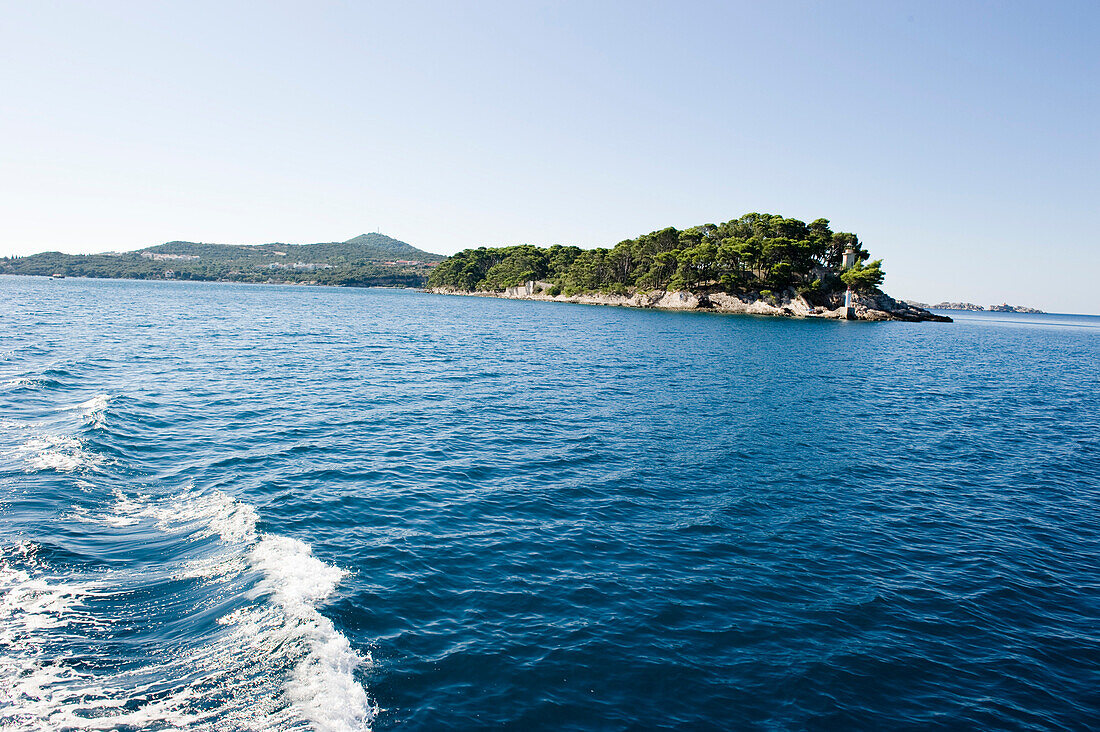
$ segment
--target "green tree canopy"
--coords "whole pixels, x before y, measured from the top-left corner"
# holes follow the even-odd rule
[[[613,247],[588,250],[558,245],[545,249],[527,245],[490,249],[484,248],[463,250],[434,269],[428,286],[499,291],[528,279],[547,280],[563,292],[665,289],[714,289],[736,292],[780,291],[793,287],[806,294],[837,292],[847,284],[840,270],[845,249],[855,248],[860,264],[870,257],[855,234],[832,231],[828,219],[820,218],[808,224],[796,219],[771,214],[751,213],[721,224],[704,224],[681,230],[670,227],[619,242]],[[861,290],[874,289],[882,282],[881,261],[849,270],[848,278]]]
[[[865,265],[860,262],[841,273],[840,278],[848,287],[857,292],[876,292],[883,281],[885,274],[882,268],[882,260],[880,259]]]

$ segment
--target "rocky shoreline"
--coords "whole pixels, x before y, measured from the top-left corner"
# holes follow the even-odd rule
[[[843,294],[828,296],[825,304],[814,305],[792,290],[768,298],[755,293],[735,295],[722,292],[652,291],[629,294],[591,293],[550,295],[543,283],[529,283],[506,291],[471,291],[448,288],[429,288],[424,291],[436,294],[483,297],[669,310],[702,310],[721,313],[869,321],[952,322],[951,318],[894,299],[883,293],[872,295],[853,295],[851,307],[845,308]]]

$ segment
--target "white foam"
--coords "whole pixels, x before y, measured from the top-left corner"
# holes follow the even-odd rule
[[[81,413],[82,417],[85,422],[95,427],[99,427],[103,426],[105,416],[111,397],[107,394],[99,394],[80,404],[76,407]]]
[[[46,576],[34,570],[41,566],[35,559],[38,546],[25,541],[10,547],[0,548],[0,726],[4,729],[32,729],[40,727],[39,722],[54,712],[54,689],[78,683],[83,676],[61,659],[45,660],[37,642],[49,630],[60,629],[73,633],[101,623],[86,607],[85,602],[103,591],[96,584]],[[28,568],[12,566],[17,562]]]
[[[140,498],[130,498],[117,488],[112,491],[116,501],[108,511],[95,512],[84,506],[74,506],[72,512],[65,517],[69,520],[80,521],[86,523],[104,525],[114,528],[122,528],[139,524],[148,510],[148,503]],[[77,485],[86,491],[94,488],[93,484],[77,480]]]
[[[0,586],[5,596],[0,608],[0,688],[0,729],[112,729],[125,725],[137,727],[262,730],[297,729],[303,721],[319,731],[369,730],[377,710],[354,675],[371,660],[357,651],[316,607],[333,593],[346,572],[315,557],[306,542],[257,531],[256,509],[221,493],[187,491],[176,499],[161,503],[115,490],[115,504],[106,513],[76,512],[73,517],[119,527],[143,520],[164,531],[216,539],[221,549],[168,571],[170,575],[228,582],[250,570],[260,577],[247,596],[248,603],[217,621],[225,632],[185,652],[174,652],[135,671],[93,676],[77,672],[62,659],[46,658],[30,649],[41,647],[42,633],[72,625],[111,622],[92,615],[84,605],[91,598],[128,586],[134,578],[103,576],[93,583],[37,576],[32,572],[0,565]],[[192,679],[187,685],[167,691],[162,687],[144,703],[150,680]]]
[[[104,457],[87,449],[84,440],[71,434],[39,433],[33,426],[5,419],[0,422],[0,431],[16,434],[20,432],[29,432],[32,436],[29,440],[22,436],[18,438],[26,440],[13,451],[18,457],[22,457],[32,471],[53,470],[70,473],[97,467],[105,462]],[[102,426],[111,397],[106,394],[99,394],[72,408],[80,413],[81,422],[97,428]]]
[[[249,569],[247,563],[243,558],[235,556],[228,557],[213,557],[189,561],[173,577],[177,579],[200,579],[214,581],[228,581]]]
[[[36,558],[39,547],[32,542],[22,541],[14,545],[0,548],[0,646],[10,643],[13,638],[23,633],[49,628],[63,627],[75,624],[94,624],[95,620],[82,610],[84,599],[95,595],[98,589],[94,583],[82,583],[47,577],[30,571],[40,565]]]
[[[235,500],[219,492],[202,494],[190,489],[178,497],[163,503],[154,502],[146,495],[128,495],[116,488],[113,492],[114,502],[107,511],[95,512],[83,506],[75,506],[68,518],[85,522],[117,527],[133,526],[146,520],[163,532],[188,532],[194,540],[216,536],[226,543],[239,544],[255,543],[257,539],[256,526],[257,516],[253,507]],[[84,485],[91,485],[84,481],[80,481]]]
[[[355,678],[355,671],[371,661],[351,647],[346,637],[337,631],[330,620],[317,611],[316,604],[330,596],[345,575],[344,571],[315,558],[309,546],[297,539],[268,535],[252,550],[250,558],[254,566],[265,574],[259,588],[269,592],[286,616],[283,634],[305,646],[306,654],[295,666],[286,684],[286,694],[306,718],[321,732],[368,729],[377,711]]]
[[[84,443],[77,438],[66,435],[42,435],[25,442],[18,450],[25,458],[32,471],[55,470],[62,472],[74,472],[84,469],[94,468],[103,462],[103,457],[84,448]]]
[[[80,622],[87,624],[95,623],[87,616],[77,612],[85,598],[93,594],[93,588],[86,584],[57,581],[53,582],[31,575],[26,571],[0,565],[0,590],[3,594],[0,600],[0,644],[17,633],[68,626]]]

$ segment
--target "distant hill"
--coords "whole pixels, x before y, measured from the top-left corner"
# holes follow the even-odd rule
[[[407,243],[379,233],[361,234],[344,242],[331,242],[299,245],[280,243],[256,245],[229,245],[174,241],[142,249],[137,252],[189,254],[214,258],[239,259],[243,256],[271,256],[273,252],[282,252],[273,256],[307,256],[313,259],[337,258],[360,261],[383,261],[398,258],[414,261],[442,261],[445,257],[429,253],[412,246]]]
[[[379,233],[369,233],[360,235],[348,240],[343,244],[366,246],[394,256],[410,258],[417,257],[421,258],[432,257],[436,261],[440,261],[446,258],[437,255],[433,255],[418,249],[404,242]]]
[[[379,233],[368,233],[346,241],[296,245],[280,243],[256,245],[234,245],[173,241],[131,252],[79,255],[48,252],[29,256],[0,259],[0,274],[53,275],[142,279],[179,279],[254,282],[287,282],[338,285],[394,285],[419,286],[425,283],[429,269],[446,257],[421,250],[404,242]]]

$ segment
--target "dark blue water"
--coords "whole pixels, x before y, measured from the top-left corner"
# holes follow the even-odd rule
[[[1100,701],[1100,317],[961,314],[954,324],[846,323],[661,312],[438,296],[399,291],[1,277],[0,296],[0,727],[16,729],[763,729],[1095,729]]]

